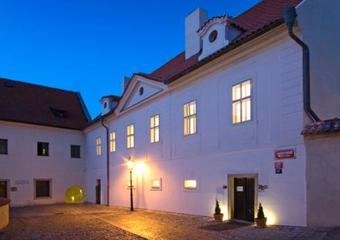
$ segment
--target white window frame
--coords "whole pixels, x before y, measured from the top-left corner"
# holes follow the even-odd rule
[[[197,104],[196,100],[193,100],[183,105],[183,130],[184,136],[186,136],[193,135],[197,133]]]
[[[231,94],[232,102],[232,123],[234,124],[238,124],[250,121],[252,120],[252,101],[253,103],[252,94],[252,81],[253,80],[250,79],[243,81],[236,84],[232,86]],[[243,114],[247,111],[245,103],[249,100],[249,115],[247,118],[247,114]],[[250,86],[248,92],[249,90],[249,95],[247,95],[246,86],[249,82]],[[239,88],[239,96],[237,96],[235,88]],[[238,104],[240,108],[236,110],[236,104]]]
[[[110,132],[109,137],[109,144],[110,152],[116,152],[116,133],[117,132],[114,131]]]
[[[150,117],[150,143],[156,143],[160,141],[160,116],[161,115],[157,114]]]
[[[128,150],[129,149],[130,149],[135,147],[135,143],[134,139],[135,141],[134,135],[135,137],[135,125],[133,124],[129,124],[126,128],[126,137],[127,143],[126,141],[127,145],[126,144]]]
[[[197,190],[198,188],[198,180],[194,178],[186,178],[185,180],[184,178],[183,185],[184,189],[187,190]],[[195,185],[196,186],[189,186],[189,183],[193,183],[194,181]]]
[[[96,154],[97,156],[101,156],[102,154],[102,144],[101,137],[97,137],[96,140]]]

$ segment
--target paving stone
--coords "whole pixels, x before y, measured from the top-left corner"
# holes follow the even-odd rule
[[[255,228],[253,225],[222,227],[211,218],[181,214],[168,213],[159,211],[139,210],[132,212],[125,208],[117,208],[86,204],[83,205],[60,205],[38,206],[15,208],[11,208],[11,213],[10,226],[0,232],[0,240],[10,239],[17,240],[26,240],[74,239],[78,240],[117,239],[127,240],[144,239],[183,240],[250,240],[340,240],[340,228],[313,228],[278,226],[273,226],[263,229]]]

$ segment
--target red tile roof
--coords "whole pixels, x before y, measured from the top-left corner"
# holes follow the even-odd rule
[[[283,23],[283,11],[288,6],[297,6],[302,0],[264,0],[259,3],[245,12],[234,18],[233,19],[234,23],[246,30],[241,35],[222,50],[199,62],[198,57],[199,53],[186,60],[184,51],[162,66],[151,73],[148,77],[154,78],[158,81],[171,82],[188,72],[197,68],[211,60],[233,49],[275,27]]]
[[[334,118],[336,119],[331,119],[317,122],[306,125],[303,131],[302,132],[303,135],[315,135],[320,134],[331,133],[340,132],[340,118]]]
[[[75,92],[68,91],[47,87],[0,78],[0,120],[26,123],[79,130],[85,127],[90,119],[85,106],[82,101],[80,94]]]

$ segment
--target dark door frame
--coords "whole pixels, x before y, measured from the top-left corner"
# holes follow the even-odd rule
[[[101,198],[101,190],[102,192],[101,185],[101,179],[97,179],[96,181],[95,192],[95,201],[96,199],[95,203],[97,204],[101,204],[102,203]]]
[[[258,174],[228,174],[228,217],[229,215],[231,220],[232,219],[237,221],[241,221],[243,220],[234,219],[234,179],[237,178],[253,178],[254,180],[254,194],[255,192],[254,201],[254,212],[255,216],[253,217],[257,217],[256,216],[258,205]]]
[[[10,183],[9,185],[10,181],[7,179],[0,179],[0,182],[6,182],[6,198],[10,199],[9,198],[11,197],[9,196],[10,194],[9,187]]]

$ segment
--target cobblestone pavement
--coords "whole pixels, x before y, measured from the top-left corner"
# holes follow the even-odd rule
[[[264,229],[258,229],[250,225],[224,224],[218,224],[208,217],[203,217],[144,210],[138,210],[129,213],[128,209],[99,206],[95,205],[86,204],[84,205],[57,205],[16,208],[11,209],[11,225],[0,232],[0,240],[8,239],[18,240],[73,239],[80,240],[84,239],[88,240],[97,239],[141,239],[184,240],[194,239],[215,240],[289,240],[340,240],[340,228],[312,228],[292,227],[274,226]]]

